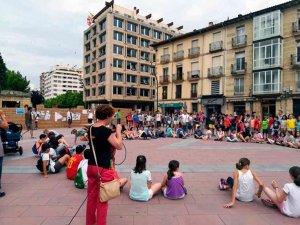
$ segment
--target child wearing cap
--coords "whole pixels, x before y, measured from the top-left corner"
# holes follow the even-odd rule
[[[85,146],[81,145],[78,145],[76,148],[76,152],[68,161],[67,167],[66,170],[66,174],[68,179],[73,180],[75,180],[74,179],[76,175],[79,164],[83,159],[84,149],[85,151]]]

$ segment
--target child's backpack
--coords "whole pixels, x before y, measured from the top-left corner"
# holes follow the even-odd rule
[[[41,156],[37,161],[36,168],[41,172],[43,172],[43,161]],[[49,163],[46,168],[47,172],[49,169]]]
[[[84,189],[85,185],[84,180],[83,182],[82,168],[79,168],[75,177],[74,180],[75,187],[79,189]]]

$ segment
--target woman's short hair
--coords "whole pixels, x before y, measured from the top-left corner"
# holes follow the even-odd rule
[[[96,117],[96,118],[100,120],[104,120],[108,118],[113,116],[115,112],[113,108],[109,105],[104,104],[100,105],[96,108],[96,113],[95,111]]]

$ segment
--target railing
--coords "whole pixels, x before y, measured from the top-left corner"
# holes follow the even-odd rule
[[[173,82],[182,82],[184,80],[183,77],[183,73],[179,73],[177,74],[173,74]]]
[[[188,53],[188,57],[190,58],[194,58],[199,56],[200,54],[200,47],[193,47],[195,48],[190,48]]]
[[[161,62],[160,60],[161,64],[165,64],[170,62],[170,54],[166,54],[161,56]]]
[[[238,64],[234,63],[236,64],[231,64],[231,74],[234,75],[242,75],[246,73],[247,65],[246,61],[245,63]]]
[[[188,80],[192,81],[190,80],[199,80],[200,78],[200,70],[196,70],[192,71],[189,71],[188,74],[188,78],[187,76]]]
[[[223,75],[224,74],[223,69],[223,67],[222,66],[218,66],[216,67],[208,68],[208,77],[218,77]]]
[[[159,79],[159,83],[162,84],[166,84],[170,82],[169,75],[162,75],[164,76],[160,76]]]
[[[247,35],[239,35],[241,36],[237,36],[233,38],[232,39],[232,46],[233,48],[237,48],[246,46],[247,42]]]
[[[298,55],[291,55],[291,65],[293,69],[300,69],[300,54]]]
[[[281,85],[280,83],[275,83],[271,84],[258,84],[260,85],[254,84],[253,89],[253,94],[276,94],[280,93],[281,87],[280,89]]]
[[[195,98],[198,97],[197,92],[195,91],[191,91],[191,98]]]
[[[296,21],[298,22],[294,22],[292,25],[292,30],[294,34],[296,33],[300,34],[300,21]]]
[[[184,51],[182,50],[180,51],[178,51],[174,53],[174,61],[178,61],[183,60],[184,56]]]
[[[223,41],[215,41],[217,42],[210,43],[209,47],[209,51],[211,52],[215,52],[218,51],[223,50]]]

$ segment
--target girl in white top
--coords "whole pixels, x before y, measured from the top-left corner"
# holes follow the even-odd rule
[[[223,206],[226,208],[230,208],[235,204],[235,200],[238,199],[239,201],[248,202],[253,201],[255,193],[254,179],[259,185],[259,188],[256,195],[260,198],[262,190],[263,190],[263,183],[259,178],[256,173],[250,170],[250,160],[246,158],[241,158],[237,164],[236,165],[237,170],[234,173],[234,177],[233,179],[229,177],[227,181],[223,180],[225,186],[227,185],[232,188],[232,194],[231,201]]]
[[[272,204],[279,208],[280,212],[285,215],[291,217],[296,217],[294,218],[300,217],[300,167],[296,166],[294,166],[289,169],[290,178],[292,179],[293,183],[289,183],[285,184],[282,191],[279,191],[279,188],[277,183],[274,179],[272,182],[272,186],[275,191],[273,191],[269,188],[268,187],[264,187],[264,193],[272,200],[268,200],[262,199],[262,202],[267,206],[273,206]]]

